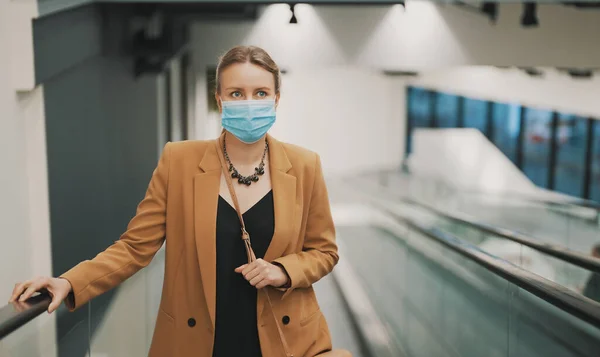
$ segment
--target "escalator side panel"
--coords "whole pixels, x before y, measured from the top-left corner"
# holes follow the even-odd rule
[[[553,356],[568,357],[598,357],[591,353],[590,346],[597,344],[600,339],[596,331],[587,331],[578,320],[567,318],[541,304],[538,297],[526,298],[520,289],[475,263],[424,238],[412,233],[403,240],[381,229],[361,227],[339,227],[338,232],[347,247],[346,257],[353,265],[374,302],[379,314],[387,319],[410,356],[437,357],[520,357]],[[553,331],[554,325],[559,331]]]

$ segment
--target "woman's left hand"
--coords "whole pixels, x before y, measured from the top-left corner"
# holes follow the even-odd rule
[[[250,282],[250,284],[258,289],[261,289],[267,286],[280,287],[284,285],[288,282],[288,275],[282,267],[267,262],[262,259],[258,259],[249,264],[245,264],[235,269],[235,272],[242,274],[246,280]]]

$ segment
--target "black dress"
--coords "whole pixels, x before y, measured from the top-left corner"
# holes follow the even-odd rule
[[[213,357],[232,357],[236,356],[253,357],[261,357],[260,343],[258,338],[257,317],[257,289],[251,285],[241,274],[234,272],[235,268],[247,263],[246,251],[241,236],[241,226],[235,209],[223,198],[219,196],[216,231],[216,321]],[[272,190],[247,211],[243,215],[246,228],[251,238],[252,246],[257,258],[263,258],[270,243],[274,232],[274,211]]]

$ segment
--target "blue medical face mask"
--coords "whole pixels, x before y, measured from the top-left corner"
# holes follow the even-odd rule
[[[275,100],[268,99],[262,100],[246,100],[222,101],[222,111],[221,115],[223,128],[234,135],[241,141],[247,144],[251,144],[260,140],[274,124],[276,119],[275,106]]]

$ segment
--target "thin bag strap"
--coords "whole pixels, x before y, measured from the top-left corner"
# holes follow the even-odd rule
[[[216,142],[217,150],[223,173],[236,211],[241,225],[242,234],[242,238],[244,242],[247,255],[248,263],[249,264],[256,260],[255,254],[251,246],[250,236],[247,232],[236,194],[233,186],[231,177],[222,150],[226,134],[223,134]],[[282,346],[287,357],[294,357],[290,350],[286,340],[281,326],[278,320],[266,287],[261,289],[265,295],[274,319],[278,332]]]

